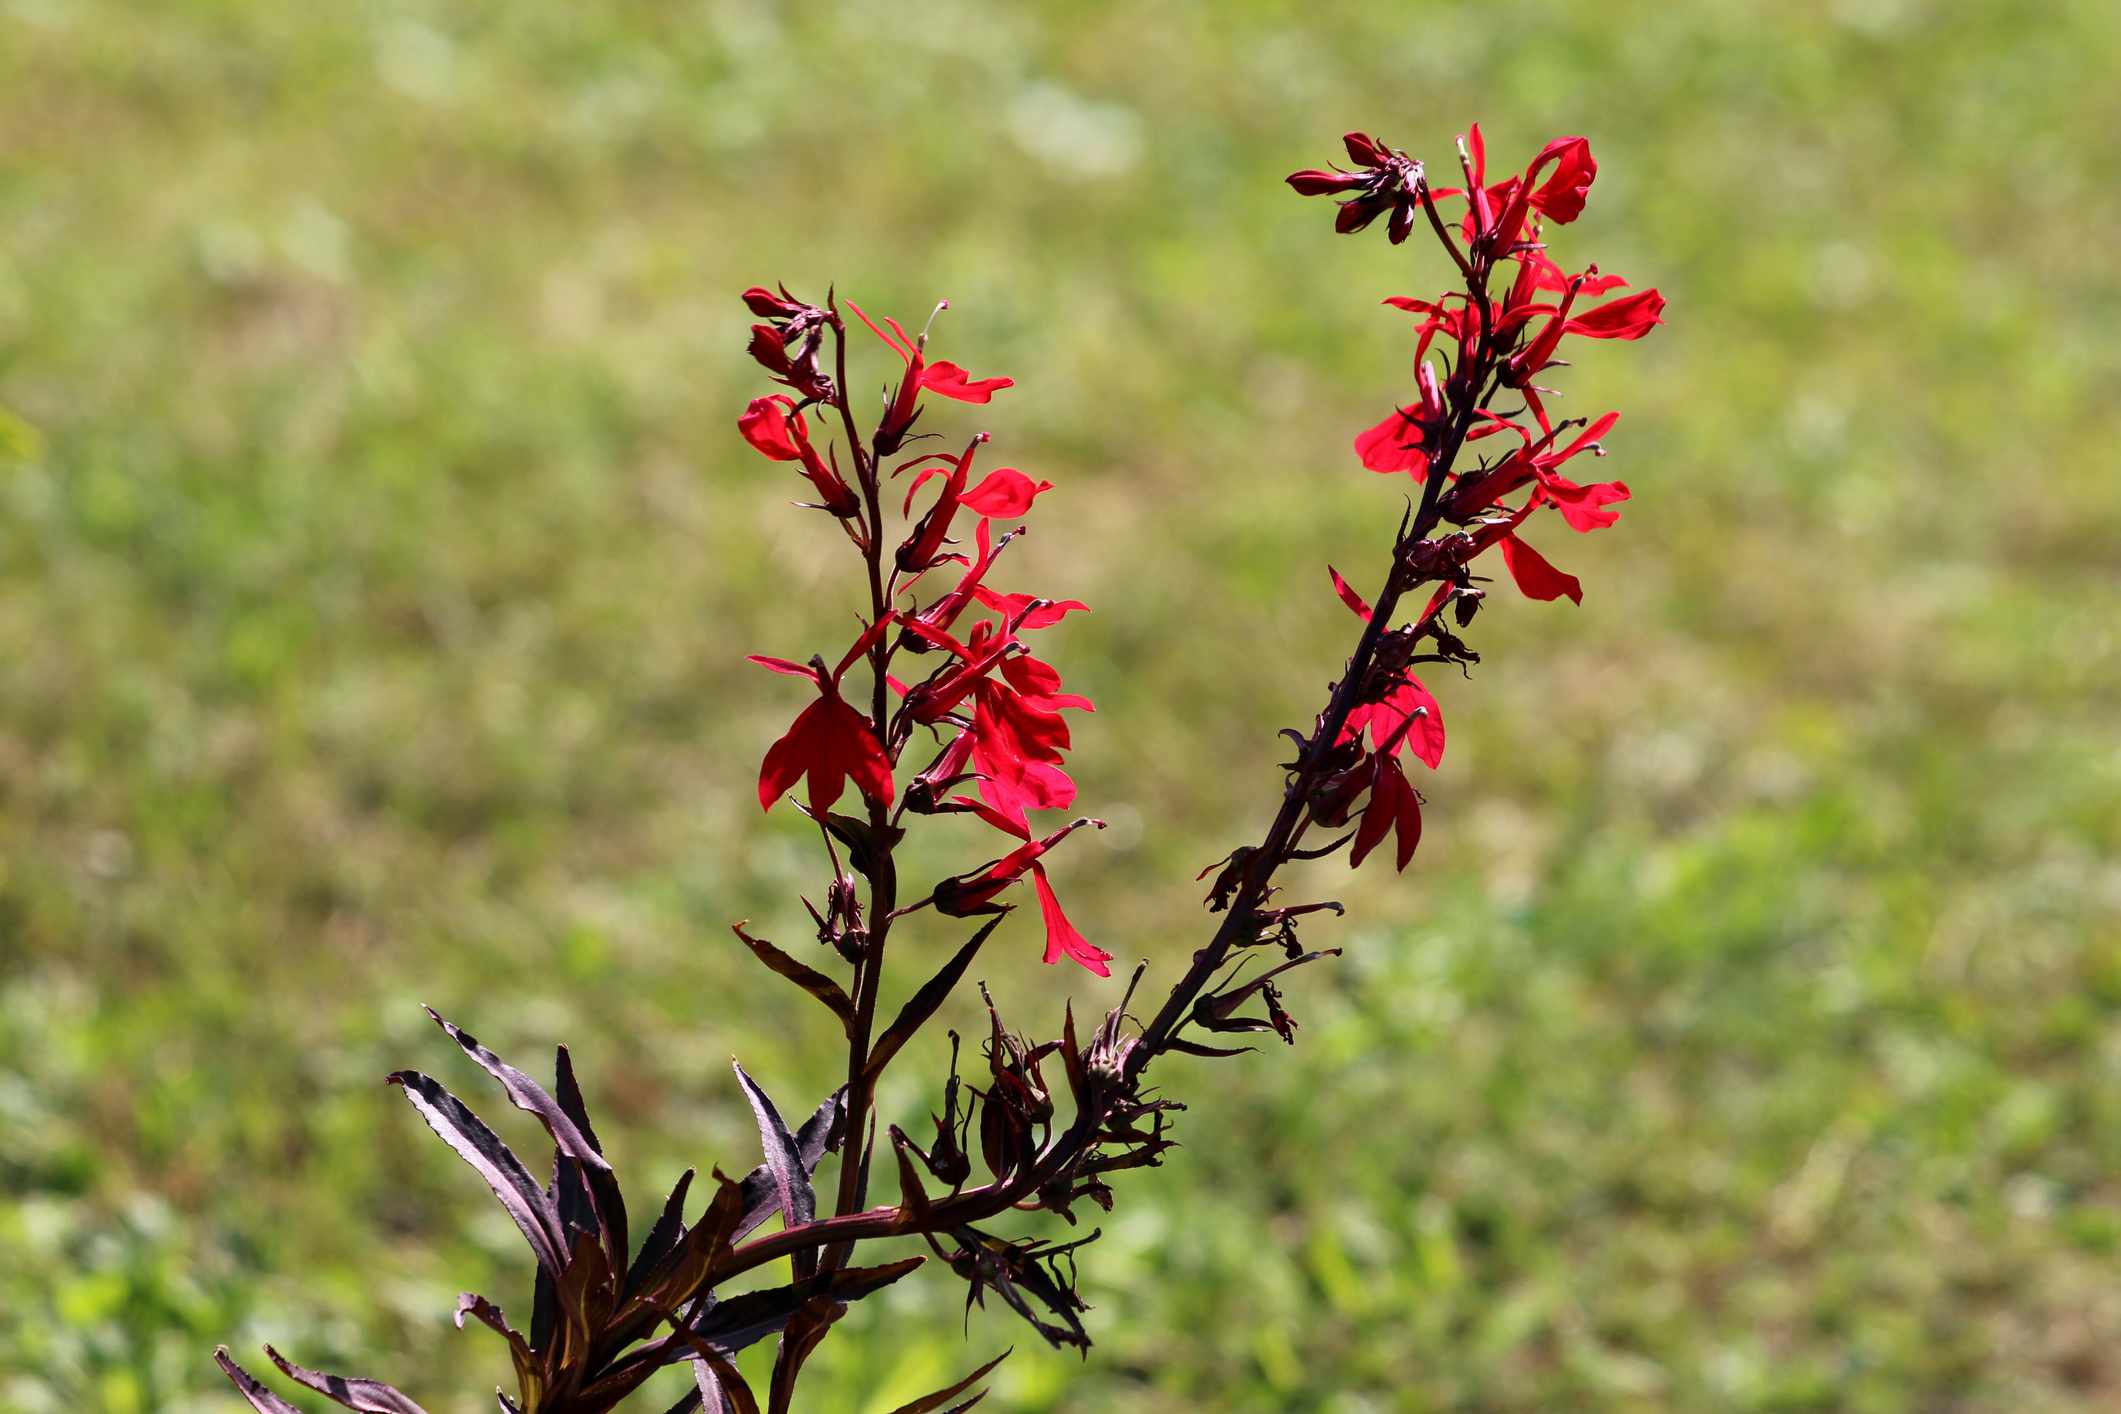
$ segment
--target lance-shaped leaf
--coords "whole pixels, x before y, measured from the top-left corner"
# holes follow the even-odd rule
[[[711,1347],[706,1347],[703,1354],[694,1361],[696,1388],[703,1408],[710,1414],[760,1414],[760,1406],[749,1386],[733,1363],[714,1354]]]
[[[259,1414],[303,1414],[298,1409],[272,1392],[233,1359],[226,1346],[217,1346],[214,1353],[215,1362],[239,1391]]]
[[[803,1364],[834,1323],[847,1312],[847,1305],[829,1297],[814,1297],[805,1303],[789,1321],[782,1334],[769,1392],[769,1414],[790,1414],[796,1383]]]
[[[723,1352],[691,1335],[680,1326],[678,1333],[691,1345],[695,1388],[670,1408],[665,1414],[691,1414],[704,1409],[705,1414],[760,1414],[760,1407],[755,1396],[734,1363]]]
[[[948,1401],[960,1394],[990,1373],[1013,1352],[1013,1347],[1004,1351],[954,1384],[899,1407],[891,1414],[934,1414]],[[986,1395],[982,1390],[969,1400],[953,1407],[949,1414],[957,1414],[970,1408]]]
[[[542,1270],[556,1275],[565,1265],[558,1218],[550,1199],[508,1147],[473,1113],[432,1078],[418,1072],[402,1071],[389,1075],[388,1082],[402,1087],[411,1103],[433,1131],[483,1177],[530,1244]]]
[[[549,1369],[564,1374],[592,1369],[603,1337],[617,1309],[616,1278],[594,1233],[573,1228],[573,1244],[566,1267],[554,1278],[554,1296],[560,1317],[551,1344],[539,1347]]]
[[[716,1170],[712,1175],[717,1185],[715,1194],[698,1223],[685,1230],[671,1254],[642,1275],[640,1285],[632,1299],[634,1305],[655,1316],[683,1307],[700,1293],[715,1261],[733,1245],[744,1202],[741,1186]]]
[[[527,1074],[505,1062],[471,1035],[439,1015],[431,1007],[424,1010],[469,1056],[499,1082],[513,1105],[539,1119],[560,1152],[578,1160],[587,1168],[609,1170],[610,1166],[593,1140],[555,1098]]]
[[[925,1227],[930,1213],[931,1203],[914,1167],[914,1156],[918,1149],[900,1127],[894,1124],[890,1126],[889,1133],[896,1157],[902,1192],[901,1208],[917,1227]]]
[[[459,1330],[463,1329],[466,1316],[471,1315],[502,1336],[508,1343],[520,1384],[527,1388],[539,1375],[539,1365],[535,1355],[525,1338],[508,1323],[501,1309],[481,1295],[467,1292],[460,1294],[453,1321]]]
[[[585,1175],[596,1202],[599,1217],[603,1225],[607,1254],[615,1269],[626,1267],[629,1241],[626,1207],[616,1176],[607,1163],[603,1168],[585,1164]],[[556,1097],[563,1111],[573,1122],[592,1150],[601,1157],[601,1144],[590,1122],[567,1047],[561,1044],[555,1049]]]
[[[845,1115],[843,1086],[827,1098],[796,1133],[796,1147],[802,1170],[806,1176],[814,1173],[825,1153],[839,1148]],[[743,1211],[730,1240],[739,1242],[780,1209],[777,1180],[769,1167],[763,1164],[748,1173],[742,1183]]]
[[[810,1222],[815,1215],[815,1197],[795,1138],[764,1091],[733,1061],[732,1066],[754,1115],[760,1134],[767,1167],[773,1183],[777,1203],[786,1226],[791,1228]],[[796,1258],[796,1274],[801,1278],[809,1275],[800,1252]]]
[[[929,1020],[959,982],[983,944],[1005,918],[1005,914],[990,919],[963,945],[942,968],[918,989],[872,1046],[865,1072],[866,1082],[873,1085],[893,1056]]]
[[[366,1414],[426,1414],[421,1406],[389,1385],[367,1379],[343,1377],[308,1369],[289,1361],[268,1344],[264,1351],[282,1373],[298,1384],[322,1394],[344,1407]]]
[[[639,1346],[612,1364],[604,1374],[581,1394],[585,1406],[607,1408],[615,1401],[613,1391],[630,1392],[657,1369],[691,1357],[693,1341],[703,1341],[729,1356],[783,1329],[805,1302],[821,1296],[852,1304],[894,1282],[923,1264],[925,1257],[915,1256],[875,1267],[839,1269],[781,1287],[744,1293],[716,1303],[683,1330]]]
[[[735,934],[768,969],[796,984],[828,1008],[839,1020],[844,1030],[851,1031],[855,1014],[853,1002],[834,979],[800,961],[767,940],[755,938],[747,932],[743,922],[731,925]]]
[[[687,1169],[674,1186],[657,1221],[651,1228],[626,1275],[621,1294],[630,1297],[641,1288],[644,1281],[676,1248],[684,1233],[683,1206],[696,1170]]]

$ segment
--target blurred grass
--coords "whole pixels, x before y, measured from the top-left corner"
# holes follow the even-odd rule
[[[1441,690],[1453,735],[1408,880],[1320,878],[1356,905],[1347,959],[1298,983],[1301,1046],[1167,1081],[1194,1105],[1167,1171],[1130,1184],[1085,1272],[1100,1346],[1082,1366],[984,1314],[962,1342],[954,1284],[933,1277],[859,1310],[816,1365],[816,1409],[881,1410],[1015,1342],[995,1404],[1022,1410],[2094,1410],[2121,1402],[2121,555],[2108,399],[2121,384],[2117,12],[2099,4],[1503,5],[484,3],[335,6],[3,0],[0,46],[0,1404],[13,1411],[228,1408],[205,1351],[220,1338],[397,1379],[436,1410],[482,1407],[502,1352],[445,1322],[460,1286],[524,1306],[514,1232],[378,1080],[414,1063],[482,1095],[416,1008],[431,1001],[525,1064],[568,1039],[628,1185],[646,1196],[687,1164],[748,1162],[729,1054],[790,1097],[828,1084],[827,1036],[725,942],[730,918],[791,934],[810,866],[802,831],[748,803],[757,754],[790,709],[740,654],[805,653],[836,631],[837,560],[730,426],[752,388],[735,290],[774,278],[915,317],[945,294],[944,349],[1022,385],[981,414],[1007,460],[1053,477],[1016,576],[1093,602],[1052,655],[1103,710],[1078,731],[1084,799],[1116,826],[1063,864],[1066,897],[1091,936],[1169,976],[1202,932],[1189,875],[1265,818],[1276,729],[1309,711],[1346,632],[1319,565],[1370,565],[1398,502],[1344,451],[1404,379],[1402,325],[1375,300],[1438,282],[1278,185],[1356,125],[1431,155],[1473,117],[1503,154],[1585,130],[1603,165],[1590,210],[1561,248],[1665,289],[1672,323],[1644,345],[1592,349],[1569,406],[1626,408],[1608,467],[1637,491],[1617,531],[1541,541],[1589,590],[1583,610],[1505,600],[1479,624],[1487,667]],[[1022,1025],[1113,991],[1036,965],[1020,935],[992,976]],[[925,1057],[888,1100],[918,1113]]]

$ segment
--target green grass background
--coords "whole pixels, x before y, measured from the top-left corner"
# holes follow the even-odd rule
[[[1094,603],[1046,643],[1102,711],[1078,730],[1082,801],[1116,823],[1061,862],[1061,888],[1088,934],[1168,979],[1204,933],[1192,871],[1259,829],[1277,794],[1275,728],[1307,720],[1348,636],[1322,565],[1372,585],[1402,488],[1357,469],[1346,443],[1405,387],[1404,320],[1376,302],[1443,283],[1433,255],[1330,236],[1327,208],[1279,185],[1358,125],[1432,157],[1472,118],[1506,158],[1564,131],[1591,135],[1603,172],[1559,252],[1663,287],[1671,322],[1643,345],[1588,347],[1567,407],[1626,409],[1603,470],[1636,488],[1617,530],[1539,542],[1588,586],[1583,609],[1496,597],[1472,681],[1438,681],[1452,735],[1412,872],[1310,875],[1354,912],[1310,934],[1350,953],[1297,979],[1295,1051],[1168,1067],[1186,1148],[1132,1183],[1085,1268],[1097,1348],[1085,1363],[1044,1350],[1005,1313],[960,1321],[958,1284],[932,1273],[858,1310],[815,1363],[808,1409],[880,1412],[1015,1342],[990,1407],[1014,1410],[2096,1410],[2121,1402],[2121,510],[2109,411],[2120,382],[2121,9],[1886,0],[1770,4],[884,3],[0,0],[0,1407],[21,1412],[229,1409],[207,1351],[221,1339],[396,1380],[435,1410],[489,1408],[504,1351],[446,1322],[460,1288],[528,1308],[516,1234],[380,1077],[417,1064],[514,1120],[418,1011],[430,1001],[528,1067],[565,1038],[638,1206],[689,1165],[753,1161],[732,1053],[796,1109],[829,1082],[831,1031],[730,943],[729,919],[790,939],[815,869],[800,822],[750,799],[758,757],[795,702],[742,653],[802,655],[842,638],[853,597],[832,537],[731,428],[753,391],[736,291],[775,278],[916,319],[944,295],[943,353],[1021,384],[990,407],[931,413],[1055,482],[1009,579]],[[1020,1025],[1109,1004],[1115,987],[1036,965],[1036,925],[1018,922],[986,971]],[[940,1048],[911,1057],[884,1097],[900,1120],[925,1112]],[[955,935],[928,928],[902,954],[939,958]],[[936,869],[976,848],[946,829]]]

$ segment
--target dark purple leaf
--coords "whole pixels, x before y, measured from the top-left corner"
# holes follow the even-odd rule
[[[842,1269],[782,1287],[743,1293],[715,1304],[692,1321],[684,1334],[675,1333],[640,1346],[617,1361],[582,1396],[584,1403],[609,1408],[611,1390],[631,1390],[656,1369],[689,1357],[692,1341],[703,1341],[729,1356],[782,1329],[806,1301],[823,1295],[851,1304],[900,1279],[926,1261],[916,1256],[880,1266]]]
[[[629,1244],[627,1214],[623,1196],[615,1175],[608,1166],[601,1169],[591,1166],[586,1169],[587,1180],[595,1199],[609,1257],[615,1268],[626,1265]],[[556,1048],[556,1098],[564,1114],[572,1121],[592,1149],[602,1155],[602,1146],[588,1118],[585,1104],[573,1070],[569,1050],[563,1045]]]
[[[732,1065],[756,1119],[768,1169],[785,1226],[792,1228],[812,1221],[815,1210],[815,1198],[796,1140],[765,1093],[734,1060]],[[811,1275],[804,1267],[804,1253],[797,1253],[795,1264],[798,1278]],[[814,1250],[806,1255],[814,1262]]]
[[[853,1003],[844,990],[834,979],[798,960],[769,941],[752,937],[740,923],[731,926],[736,935],[768,969],[794,983],[826,1006],[839,1020],[843,1029],[851,1031],[855,1014]]]
[[[990,1373],[1012,1353],[1013,1348],[1005,1351],[952,1385],[899,1407],[891,1414],[933,1414],[947,1402]],[[969,1400],[953,1407],[947,1414],[960,1414],[986,1396],[984,1390]]]
[[[844,1086],[827,1098],[797,1132],[796,1144],[805,1174],[814,1173],[825,1153],[841,1146],[840,1130],[844,1122],[844,1090]],[[741,1241],[778,1210],[777,1191],[773,1175],[764,1164],[748,1173],[742,1183],[743,1214],[730,1238],[732,1242]]]
[[[790,1414],[796,1382],[803,1364],[834,1323],[846,1313],[848,1305],[829,1297],[814,1297],[804,1303],[786,1325],[776,1357],[769,1397],[769,1414]]]
[[[673,1252],[684,1233],[683,1205],[696,1171],[687,1169],[672,1190],[657,1221],[652,1227],[627,1273],[622,1290],[624,1295],[630,1296],[639,1289],[646,1277]]]
[[[564,1266],[558,1219],[549,1198],[508,1147],[464,1105],[435,1081],[419,1072],[401,1071],[388,1076],[389,1082],[402,1087],[417,1111],[438,1136],[481,1174],[530,1243],[541,1269],[557,1274]]]
[[[1235,1047],[1229,1048],[1215,1047],[1174,1036],[1163,1042],[1163,1049],[1206,1058],[1225,1058],[1255,1052],[1257,1047]]]
[[[291,1362],[267,1344],[264,1351],[282,1373],[295,1382],[324,1395],[344,1407],[366,1414],[426,1414],[421,1406],[389,1385],[366,1379],[345,1377],[311,1370]]]
[[[502,1310],[480,1295],[468,1292],[460,1294],[454,1317],[456,1328],[462,1330],[466,1315],[471,1315],[506,1339],[519,1376],[536,1369],[536,1359],[527,1340],[508,1323]]]
[[[1006,915],[998,915],[983,925],[934,976],[927,980],[904,1005],[898,1015],[872,1046],[866,1070],[867,1082],[873,1085],[891,1058],[933,1015],[957,984],[983,944]]]
[[[225,1346],[218,1346],[213,1355],[218,1366],[259,1414],[303,1414],[300,1410],[271,1392],[246,1370],[234,1361]]]
[[[499,1082],[513,1105],[537,1118],[550,1135],[559,1151],[581,1161],[585,1167],[609,1170],[609,1165],[594,1142],[554,1097],[528,1075],[503,1061],[471,1035],[439,1015],[431,1008],[425,1008],[432,1019],[477,1063]]]

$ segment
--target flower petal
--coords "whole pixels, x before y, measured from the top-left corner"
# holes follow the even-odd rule
[[[1050,966],[1066,956],[1100,977],[1110,976],[1109,964],[1112,955],[1088,942],[1065,916],[1053,891],[1042,864],[1034,864],[1032,870],[1047,931],[1046,949],[1043,960]]]
[[[1004,376],[973,380],[961,366],[948,361],[939,360],[928,365],[921,376],[921,386],[940,395],[969,403],[987,404],[994,392],[1014,386],[1014,380]]]

